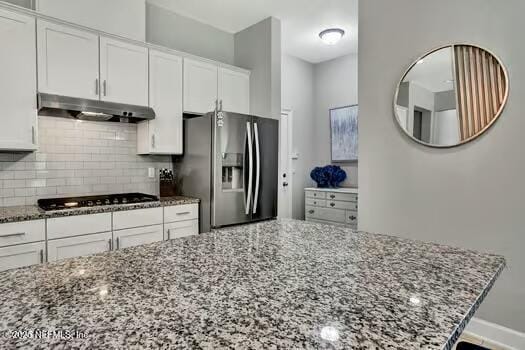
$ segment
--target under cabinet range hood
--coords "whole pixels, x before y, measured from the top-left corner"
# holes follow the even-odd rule
[[[43,93],[38,93],[38,114],[42,116],[47,116],[73,118],[82,120],[101,121],[137,122],[143,120],[155,119],[155,113],[153,109],[149,107],[125,104],[97,100],[83,99]]]

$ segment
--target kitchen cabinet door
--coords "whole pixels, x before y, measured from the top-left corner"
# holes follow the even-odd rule
[[[111,232],[105,232],[103,233],[52,240],[48,240],[48,261],[54,261],[62,259],[88,255],[95,254],[111,250],[112,241],[111,240],[112,236]]]
[[[138,128],[138,154],[182,154],[183,146],[182,92],[182,58],[178,56],[155,50],[150,50],[149,55],[149,106],[154,109],[156,115],[154,120],[146,121],[139,123]]]
[[[43,263],[45,260],[45,242],[40,242],[38,243],[24,244],[2,248],[0,248],[0,271]]]
[[[168,240],[184,237],[195,235],[199,234],[199,223],[198,219],[194,219],[196,220],[191,220],[167,223],[164,226],[165,235],[165,239]]]
[[[100,37],[100,59],[101,89],[101,100],[112,102],[144,106],[148,106],[148,49],[144,47],[135,45],[125,42],[104,37]]]
[[[114,248],[119,249],[126,248],[155,242],[163,240],[163,224],[148,226],[128,229],[116,231],[113,232],[114,236]]]
[[[249,73],[230,69],[223,67],[219,67],[218,84],[219,105],[223,111],[241,113],[246,114],[250,114],[250,77]]]
[[[38,91],[46,93],[88,99],[99,99],[99,35],[39,19],[37,23],[38,35],[37,41],[38,51]]]
[[[213,111],[216,107],[217,97],[217,91],[218,69],[217,65],[210,63],[193,59],[185,58],[184,61],[184,98],[183,107],[185,112],[195,114],[202,114]]]
[[[35,31],[35,17],[14,13],[0,8],[0,39],[2,50],[0,57],[0,104],[2,111],[0,119],[2,126],[0,130],[0,150],[29,151],[36,149],[36,133],[37,129],[36,96]]]

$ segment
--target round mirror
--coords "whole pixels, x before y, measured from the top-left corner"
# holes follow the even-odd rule
[[[398,124],[410,138],[425,145],[435,147],[453,147],[470,141],[482,134],[492,125],[502,112],[508,96],[508,76],[503,64],[496,56],[486,50],[476,46],[465,44],[444,46],[434,50],[420,58],[411,65],[398,84],[394,100],[394,111]]]

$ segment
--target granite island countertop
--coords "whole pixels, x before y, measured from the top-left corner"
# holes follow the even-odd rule
[[[172,197],[162,197],[157,201],[147,202],[141,203],[123,204],[107,205],[88,207],[75,208],[63,210],[49,211],[44,211],[35,205],[17,206],[0,207],[0,223],[18,222],[22,221],[35,220],[58,217],[81,215],[129,210],[179,205],[199,203],[199,199],[183,196],[176,196]]]
[[[210,233],[31,267],[0,272],[0,347],[5,348],[129,348],[251,348],[256,349],[281,348],[424,349],[450,349],[504,268],[505,261],[503,257],[434,244],[406,240],[390,236],[356,232],[344,227],[290,220],[276,220],[218,230]],[[31,330],[60,331],[47,339],[13,338],[17,331]],[[77,332],[71,340],[68,332]]]

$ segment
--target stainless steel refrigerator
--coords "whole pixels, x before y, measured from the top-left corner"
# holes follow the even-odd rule
[[[278,146],[278,131],[279,125],[277,120],[228,112],[212,113],[184,119],[184,156],[175,159],[175,168],[182,194],[200,198],[200,232],[208,232],[211,228],[275,218],[277,214]]]

